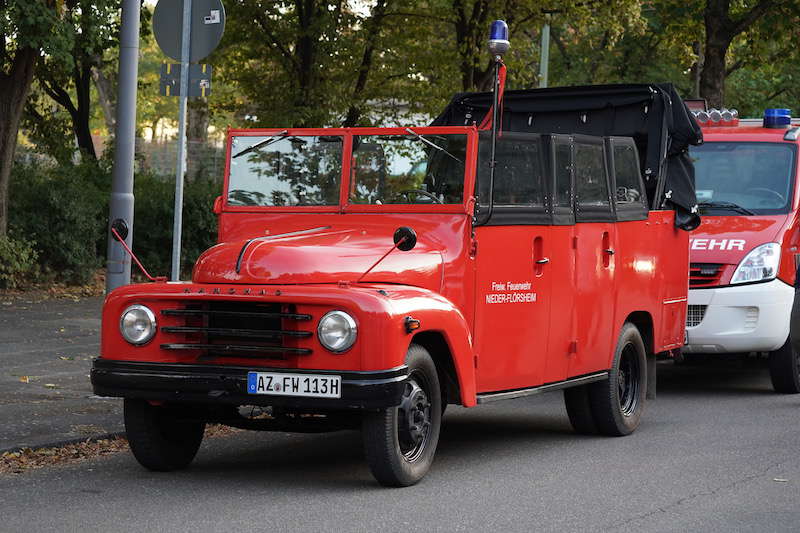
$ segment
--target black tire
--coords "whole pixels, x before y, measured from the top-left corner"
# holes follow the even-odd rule
[[[193,460],[203,439],[205,423],[181,419],[179,410],[166,406],[154,406],[144,400],[124,399],[124,418],[127,437],[133,455],[142,466],[152,471],[172,471],[186,468]]]
[[[630,434],[638,427],[644,410],[647,384],[647,368],[645,347],[639,330],[632,323],[625,323],[621,330],[608,380],[589,384],[589,397],[593,418],[599,432],[604,435],[615,436],[622,436]]]
[[[564,389],[564,397],[567,413],[571,424],[576,433],[587,435],[594,435],[598,433],[598,429],[593,417],[589,396],[589,385],[583,385]]]
[[[409,370],[409,376],[401,405],[363,415],[362,434],[366,459],[373,475],[381,485],[396,487],[413,485],[425,476],[432,464],[440,433],[442,410],[441,389],[435,364],[426,349],[413,343],[407,353],[406,360]]]
[[[793,348],[791,339],[787,339],[783,346],[769,354],[769,367],[772,384],[775,392],[786,394],[795,394],[800,393],[800,352]]]

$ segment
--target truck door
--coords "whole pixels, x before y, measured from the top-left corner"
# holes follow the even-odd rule
[[[617,238],[603,138],[575,135],[574,140],[575,214],[575,247],[576,275],[575,279],[576,341],[569,363],[569,377],[577,376],[607,368],[610,354],[618,333],[615,320],[616,280],[615,274]]]
[[[529,387],[541,384],[548,341],[552,273],[549,255],[551,251],[549,217],[545,208],[547,196],[543,173],[541,140],[539,135],[518,133],[504,133],[498,140],[493,198],[494,206],[490,220],[476,228],[477,249],[476,270],[475,346],[478,357],[476,374],[479,392],[498,391]],[[482,135],[479,154],[479,202],[488,204],[489,148],[490,138]],[[488,205],[481,205],[479,219],[487,210]]]
[[[572,137],[566,135],[549,135],[548,152],[551,170],[548,176],[551,184],[552,196],[552,214],[550,266],[553,271],[552,290],[555,296],[550,307],[551,315],[547,358],[544,377],[545,384],[561,381],[567,378],[570,362],[577,346],[577,313],[575,305],[576,265],[574,165]]]

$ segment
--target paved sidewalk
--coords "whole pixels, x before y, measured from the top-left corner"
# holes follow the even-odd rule
[[[103,297],[82,298],[77,301],[66,299],[41,300],[23,295],[12,297],[0,296],[0,408],[0,452],[21,447],[39,447],[62,442],[89,438],[122,431],[121,401],[117,399],[97,398],[93,396],[89,379],[91,360],[99,354],[100,315]]]

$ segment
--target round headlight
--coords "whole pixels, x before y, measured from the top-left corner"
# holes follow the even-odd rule
[[[354,344],[357,334],[357,328],[355,320],[348,314],[342,311],[336,310],[325,314],[320,321],[318,327],[318,337],[322,345],[329,350],[335,352],[342,352],[348,349]]]
[[[148,307],[137,304],[128,307],[122,314],[120,320],[120,331],[125,340],[132,344],[137,345],[145,344],[151,340],[155,334],[157,327],[155,315]]]

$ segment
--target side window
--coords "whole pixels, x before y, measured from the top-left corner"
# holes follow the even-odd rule
[[[538,136],[521,134],[506,133],[496,141],[496,162],[493,193],[494,206],[511,206],[544,207],[544,191],[542,175],[541,144]],[[490,170],[490,140],[482,137],[478,168],[479,198],[482,205],[488,205]]]
[[[615,187],[614,196],[618,206],[639,206],[646,205],[646,197],[642,187],[642,183],[638,161],[638,157],[634,146],[626,143],[613,142],[613,148],[615,175]]]
[[[610,207],[604,155],[604,149],[602,144],[593,144],[575,143],[575,176],[577,205],[579,212],[581,207]]]

